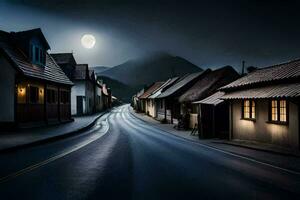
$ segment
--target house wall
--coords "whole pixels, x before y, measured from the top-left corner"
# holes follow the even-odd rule
[[[148,111],[150,116],[155,118],[156,116],[156,106],[154,100],[155,99],[149,99],[147,102],[147,111]]]
[[[167,122],[170,123],[171,121],[171,112],[172,114],[171,107],[171,103],[167,104],[166,99],[159,99],[159,101],[158,99],[156,103],[157,109],[158,107],[156,114],[157,112],[157,117],[155,117],[159,120],[164,120],[166,118]],[[175,118],[173,118],[173,123],[176,124],[178,123],[178,120]],[[160,101],[162,101],[162,108],[160,102]],[[166,117],[165,115],[165,109],[166,109]],[[167,109],[165,107],[167,106]]]
[[[20,95],[18,90],[17,107],[17,111],[18,121],[21,123],[34,122],[43,122],[45,118],[44,101],[44,97],[45,93],[44,88],[44,83],[38,81],[28,80],[23,80],[18,83],[18,89],[21,87],[25,94],[26,95]],[[34,103],[30,102],[30,86],[33,86],[38,88],[38,102]]]
[[[232,120],[231,129],[232,139],[252,140],[269,143],[280,145],[287,146],[294,148],[298,148],[299,142],[299,110],[296,104],[289,101],[289,125],[281,125],[277,124],[267,123],[268,119],[268,100],[257,100],[256,103],[256,121],[252,121],[241,119],[241,101],[236,101],[232,102]]]
[[[86,102],[87,114],[91,114],[93,113],[94,101],[94,90],[93,83],[90,81],[86,81]]]
[[[157,99],[156,101],[155,99],[155,104],[157,109],[156,112],[156,118],[160,121],[164,119],[165,119],[165,101],[162,99]]]
[[[76,115],[77,113],[77,96],[85,96],[85,81],[73,81],[74,85],[71,89],[71,113],[72,115]],[[85,114],[85,109],[83,110],[84,112]]]
[[[4,56],[0,54],[0,66],[1,70],[0,77],[0,90],[2,94],[0,100],[0,111],[1,109],[0,116],[0,122],[14,122],[14,118],[15,116],[14,112],[15,94],[15,69],[8,62],[4,57]]]
[[[190,119],[189,128],[193,129],[195,126],[195,124],[198,124],[198,114],[192,113],[190,113]]]
[[[102,92],[100,87],[96,86],[95,89],[96,98],[95,96],[96,99],[95,100],[96,111],[99,112],[103,110],[103,103],[102,96]]]

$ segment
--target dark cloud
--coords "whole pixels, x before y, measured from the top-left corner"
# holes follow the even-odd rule
[[[115,42],[107,50],[105,64],[116,65],[116,60],[119,62],[149,51],[162,50],[187,58],[197,65],[205,67],[216,66],[231,64],[238,68],[242,60],[246,60],[249,65],[264,65],[287,60],[299,57],[299,50],[300,41],[299,37],[300,29],[298,22],[300,18],[298,1],[268,1],[264,0],[258,1],[236,1],[232,0],[222,1],[211,0],[207,1],[173,1],[169,0],[159,1],[137,1],[104,0],[100,1],[66,0],[41,1],[35,0],[12,0],[8,4],[25,6],[28,8],[41,11],[59,18],[73,21],[73,26],[83,26],[95,31],[104,32]],[[92,63],[103,64],[96,55]],[[119,41],[120,45],[116,46]]]

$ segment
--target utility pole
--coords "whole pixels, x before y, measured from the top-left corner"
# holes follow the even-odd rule
[[[245,61],[243,59],[242,64],[242,77],[244,75],[245,67]]]

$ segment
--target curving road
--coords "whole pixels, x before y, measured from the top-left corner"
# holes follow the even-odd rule
[[[44,145],[27,148],[21,151],[0,155],[0,199],[142,199],[225,199],[229,198],[244,199],[292,199],[298,197],[300,192],[300,176],[293,174],[265,165],[185,140],[155,128],[136,118],[129,111],[129,106],[125,105],[114,109],[108,114],[102,117],[92,129],[77,136]]]

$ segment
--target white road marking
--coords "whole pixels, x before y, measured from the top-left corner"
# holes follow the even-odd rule
[[[35,164],[13,173],[8,175],[1,178],[0,179],[0,184],[8,181],[19,176],[29,172],[33,170],[43,166],[54,161],[64,157],[67,155],[72,153],[78,150],[95,141],[106,134],[108,132],[109,128],[109,124],[107,118],[102,122],[105,122],[104,126],[103,123],[104,131],[99,134],[96,134],[89,140],[78,144],[73,148],[55,156],[48,158],[48,159]]]

